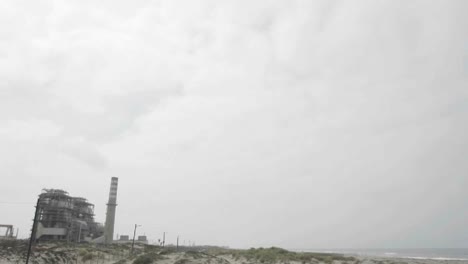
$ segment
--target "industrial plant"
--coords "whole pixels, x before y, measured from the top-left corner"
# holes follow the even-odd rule
[[[148,244],[147,236],[145,235],[141,235],[136,238],[137,239],[132,239],[127,235],[121,235],[119,238],[119,240],[115,240],[114,243],[123,244],[129,244],[133,243],[142,244]]]
[[[18,234],[18,229],[16,235],[13,234],[14,230],[13,225],[6,225],[0,224],[0,240],[16,239]]]
[[[106,221],[105,225],[95,222],[94,217],[94,204],[87,201],[87,199],[80,197],[71,197],[68,192],[58,189],[45,189],[39,196],[37,211],[37,220],[35,236],[36,241],[59,240],[73,242],[79,242],[112,243],[113,239],[116,206],[118,178],[114,177],[111,180],[111,184],[107,209]]]
[[[104,243],[108,244],[112,243],[113,239],[114,229],[115,217],[117,202],[116,204],[117,198],[117,197],[118,178],[114,177],[111,179],[111,183],[109,195],[109,199],[107,205],[106,221],[105,226],[104,239]]]

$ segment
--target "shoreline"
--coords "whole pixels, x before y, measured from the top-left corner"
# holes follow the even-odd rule
[[[354,256],[362,262],[359,263],[372,264],[370,263],[389,264],[397,264],[395,263],[402,264],[468,264],[468,260],[460,259],[435,258],[428,258],[406,257],[387,257],[369,256],[365,257],[361,256]]]
[[[361,259],[369,258],[370,259],[388,259],[411,260],[416,260],[421,261],[425,260],[432,261],[456,261],[464,263],[468,263],[468,249],[462,248],[458,248],[454,249],[450,248],[439,248],[435,250],[440,252],[438,254],[431,251],[435,249],[421,248],[417,248],[415,249],[335,249],[303,249],[299,250],[295,249],[290,251],[301,253],[308,253],[306,252],[317,253],[342,254],[348,256],[355,257]],[[444,251],[458,251],[461,256],[446,254]],[[429,257],[428,254],[432,254]]]

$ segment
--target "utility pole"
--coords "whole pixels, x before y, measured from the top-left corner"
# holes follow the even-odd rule
[[[78,243],[82,242],[81,241],[81,237],[82,223],[80,222],[79,230],[78,239]]]
[[[163,232],[163,239],[162,246],[164,249],[165,243],[165,232]]]
[[[179,245],[179,234],[177,237],[177,241],[176,248],[178,251]]]
[[[40,202],[40,198],[38,198],[37,201],[33,223],[30,240],[29,242],[27,255],[26,262],[24,263],[28,264],[29,262],[30,255],[32,246],[33,241],[34,242],[36,234],[36,225],[38,214],[39,206]]]
[[[133,239],[132,244],[131,252],[133,255],[134,247],[135,239],[136,231],[137,227],[141,225],[139,225],[135,224],[134,231]]]

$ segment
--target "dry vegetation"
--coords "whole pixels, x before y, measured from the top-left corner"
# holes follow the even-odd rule
[[[36,264],[55,263],[73,263],[78,264],[93,263],[100,264],[149,264],[153,263],[162,264],[263,264],[267,263],[282,264],[355,264],[359,263],[366,264],[391,264],[396,262],[389,260],[361,260],[354,257],[337,254],[317,253],[298,253],[275,247],[269,248],[253,248],[246,250],[230,249],[215,247],[180,248],[177,250],[172,247],[162,248],[158,246],[148,245],[135,247],[133,254],[131,254],[130,245],[115,244],[110,246],[102,246],[87,244],[48,243],[35,246],[33,252],[30,263]],[[13,263],[24,263],[27,247],[27,241],[16,240],[18,241],[0,241],[0,264]]]
[[[213,253],[219,255],[225,255],[232,256],[233,259],[242,263],[303,263],[301,264],[310,263],[355,263],[359,261],[355,258],[339,254],[317,253],[301,253],[288,251],[284,249],[273,247],[270,248],[259,248],[257,249],[253,248],[246,250],[222,250],[217,254],[215,250]]]

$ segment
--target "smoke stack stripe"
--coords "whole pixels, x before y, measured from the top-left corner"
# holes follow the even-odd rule
[[[118,178],[116,177],[112,177],[111,181],[111,185],[109,195],[109,199],[107,205],[107,209],[105,226],[105,230],[104,234],[105,244],[108,244],[112,243],[114,230],[115,216],[117,203],[117,196]]]

